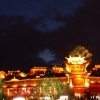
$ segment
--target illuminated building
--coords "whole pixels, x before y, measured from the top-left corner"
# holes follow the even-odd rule
[[[74,57],[68,57],[70,58],[65,58],[67,59],[66,66],[66,71],[68,72],[64,73],[64,69],[61,67],[54,66],[52,69],[53,69],[53,73],[55,73],[55,75],[64,75],[65,73],[65,76],[60,77],[58,76],[61,81],[66,84],[67,83],[69,83],[70,88],[73,90],[74,90],[75,95],[81,96],[80,95],[85,93],[88,89],[89,90],[91,94],[98,94],[96,93],[100,94],[100,89],[97,87],[100,87],[100,78],[98,77],[89,76],[90,74],[91,73],[87,73],[86,69],[89,64],[89,62],[85,61],[84,58],[76,57],[72,58]],[[25,74],[25,73],[18,71],[20,70],[16,71],[8,71],[8,74],[7,74],[3,71],[0,72],[1,73],[3,74],[0,74],[2,78],[3,78],[8,75],[12,76],[14,72],[14,76],[15,75],[12,79],[9,80],[5,80],[7,84],[3,85],[4,92],[7,96],[8,97],[12,97],[17,94],[20,94],[24,96],[30,96],[31,99],[32,97],[32,92],[33,90],[35,94],[37,83],[38,83],[45,77],[47,70],[48,67],[32,67],[34,68],[30,69],[29,73]],[[57,76],[53,77],[52,78],[56,80]],[[96,71],[97,70],[97,66],[95,66]],[[15,74],[16,73],[18,74]]]
[[[73,89],[75,93],[85,93],[86,89],[90,88],[89,87],[89,76],[88,78],[89,75],[86,70],[86,69],[89,64],[90,63],[85,60],[84,61],[84,57],[79,57],[81,56],[77,57],[71,57],[71,56],[68,58],[64,57],[67,59],[66,66],[66,70],[68,74],[67,75],[69,78],[69,86]]]
[[[27,96],[31,98],[32,98],[32,95],[36,96],[35,95],[36,88],[38,83],[43,80],[43,76],[44,78],[47,70],[47,67],[32,67],[34,68],[30,69],[29,73],[27,73],[27,75],[19,71],[18,73],[19,74],[15,76],[11,79],[10,80],[6,80],[6,84],[4,86],[3,84],[4,93],[8,98],[12,98],[14,96],[18,94],[21,94],[23,96],[27,97]],[[60,80],[65,84],[67,81],[67,77],[59,77]],[[62,68],[60,68],[54,67],[54,70],[55,72],[59,69],[59,73],[60,73],[60,69],[61,71],[62,73]],[[20,79],[16,78],[18,77],[18,75],[25,76],[26,77],[20,77]],[[57,77],[53,77],[51,78],[55,80],[58,79]],[[11,71],[12,72],[11,75],[14,73]],[[10,71],[9,72],[10,74]],[[30,76],[27,76],[28,75]]]

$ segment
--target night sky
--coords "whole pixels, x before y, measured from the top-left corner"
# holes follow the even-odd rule
[[[74,49],[77,45],[81,45],[87,48],[93,55],[92,59],[92,63],[99,64],[100,64],[100,0],[0,0],[0,70],[17,70],[15,69],[27,70],[33,67],[34,66],[45,66],[58,65],[62,65],[65,58],[69,56],[70,51]]]

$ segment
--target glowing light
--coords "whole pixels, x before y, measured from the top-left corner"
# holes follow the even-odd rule
[[[37,86],[37,83],[33,83],[32,86]]]
[[[28,85],[24,84],[22,85],[25,87]]]
[[[79,97],[80,99],[81,95],[80,93],[79,93],[75,93],[75,97]]]
[[[12,85],[12,87],[17,87],[17,85]]]
[[[89,87],[89,83],[88,80],[86,80],[85,85],[85,87]]]
[[[27,93],[30,93],[29,89],[28,91],[27,89]]]
[[[73,86],[70,82],[70,87],[73,88]]]
[[[7,94],[9,97],[10,92],[8,88],[7,90]]]
[[[9,81],[20,81],[14,77],[14,78]]]
[[[87,61],[83,59],[85,58],[80,56],[76,57],[73,57],[69,56],[69,58],[65,57],[68,61],[69,63],[74,64],[82,64],[86,62]]]
[[[18,74],[22,77],[26,77],[27,75],[24,73],[22,72]]]
[[[5,75],[1,74],[0,73],[0,78],[3,79],[5,78]]]
[[[90,81],[90,83],[96,83],[94,81]]]
[[[43,98],[45,100],[51,100],[51,98],[47,96],[40,98],[41,100]]]
[[[13,100],[25,100],[25,98],[23,97],[17,97],[13,98]]]
[[[68,100],[68,96],[66,95],[64,96],[60,96],[60,100]]]
[[[69,85],[72,89],[73,87],[72,80],[70,80],[70,85]]]

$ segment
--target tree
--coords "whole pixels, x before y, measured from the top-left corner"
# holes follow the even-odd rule
[[[51,98],[51,100],[56,100],[59,96],[64,95],[68,95],[68,97],[72,97],[73,95],[73,93],[70,89],[68,84],[67,83],[63,83],[59,78],[54,79],[52,78],[45,78],[40,82],[39,83],[37,86],[37,89],[40,96],[40,97],[43,96],[47,96]]]
[[[3,87],[2,87],[4,83],[5,85],[5,81],[2,79],[0,79],[0,100],[4,100],[2,99],[5,98],[4,91],[3,92]]]
[[[71,51],[69,55],[73,57],[80,57],[78,56],[83,57],[84,57],[85,60],[91,60],[92,54],[88,51],[89,50],[84,47],[85,46],[78,45],[80,46],[76,46],[74,50]]]

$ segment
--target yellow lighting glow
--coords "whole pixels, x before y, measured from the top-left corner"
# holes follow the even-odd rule
[[[25,87],[28,85],[24,84],[22,85]]]
[[[70,84],[70,88],[73,88],[73,86],[71,82]]]
[[[69,63],[74,64],[82,64],[86,62],[87,61],[83,59],[85,58],[80,56],[76,57],[73,57],[69,56],[69,58],[65,57],[68,61]]]
[[[41,99],[47,100],[51,100],[51,98],[47,96],[46,96]]]
[[[13,100],[25,100],[25,98],[23,97],[15,97],[17,98],[13,98]]]
[[[90,83],[96,83],[94,81],[90,81]]]
[[[17,85],[12,85],[12,87],[17,87]]]
[[[64,96],[60,96],[60,100],[68,100],[68,96],[66,95]]]
[[[89,83],[87,81],[85,84],[85,87],[89,87]]]

